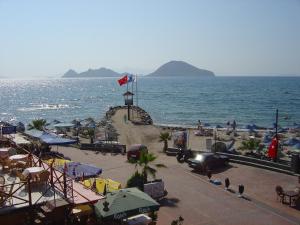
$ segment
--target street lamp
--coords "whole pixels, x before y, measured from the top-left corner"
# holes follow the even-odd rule
[[[126,106],[127,104],[128,114],[128,120],[130,120],[130,105],[133,105],[133,95],[135,95],[131,92],[128,91],[123,94],[125,103]]]

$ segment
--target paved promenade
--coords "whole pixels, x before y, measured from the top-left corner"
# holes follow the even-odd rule
[[[160,168],[156,178],[161,178],[165,181],[166,187],[169,193],[166,199],[162,200],[162,206],[158,215],[158,224],[161,225],[169,224],[181,215],[184,219],[184,224],[191,225],[213,225],[217,224],[258,225],[272,224],[277,225],[300,224],[300,211],[283,204],[276,200],[275,186],[280,185],[287,189],[292,189],[299,185],[296,177],[237,164],[231,164],[231,167],[213,174],[213,178],[219,179],[224,183],[224,178],[229,177],[231,183],[231,187],[234,191],[238,190],[238,184],[243,184],[245,187],[245,198],[238,198],[236,193],[232,193],[224,190],[224,186],[217,186],[209,182],[206,176],[194,172],[185,164],[179,164],[174,157],[169,157],[159,153],[158,163],[163,162],[168,168]],[[91,163],[100,167],[103,169],[102,177],[111,178],[120,181],[124,187],[128,178],[135,170],[134,166],[126,162],[126,156],[118,155],[113,156],[109,154],[104,155],[72,148],[67,148],[59,147],[59,151],[72,158],[71,160]]]

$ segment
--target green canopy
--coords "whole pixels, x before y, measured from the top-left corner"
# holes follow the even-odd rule
[[[100,219],[104,219],[119,220],[132,216],[153,211],[157,211],[159,209],[160,205],[148,195],[136,188],[129,188],[125,189],[121,189],[117,191],[113,192],[107,193],[106,198],[101,200],[95,204],[95,212],[96,216]]]

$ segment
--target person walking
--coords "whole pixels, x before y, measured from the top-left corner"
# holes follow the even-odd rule
[[[233,130],[237,129],[236,128],[236,121],[234,119],[232,125]]]
[[[232,125],[234,136],[236,135],[236,127],[237,125],[235,120],[234,119]]]
[[[227,132],[225,133],[230,134],[230,121],[227,121],[226,125],[227,129]]]
[[[199,131],[202,125],[200,120],[198,120],[198,129]]]

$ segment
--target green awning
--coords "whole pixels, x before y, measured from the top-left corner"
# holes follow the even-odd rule
[[[101,200],[95,204],[95,213],[98,218],[105,220],[109,219],[114,220],[120,220],[132,216],[153,211],[157,211],[159,209],[160,205],[153,199],[150,196],[136,188],[129,188],[125,189],[121,189],[117,191],[113,192],[107,193],[106,198]]]

